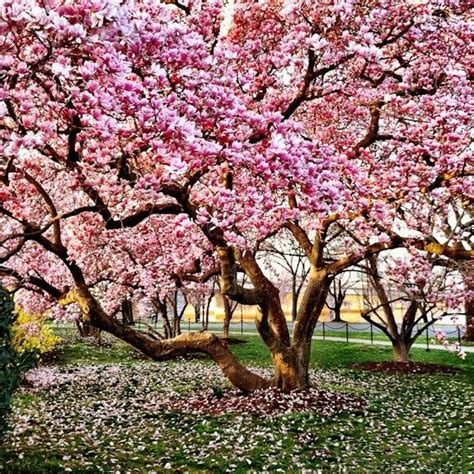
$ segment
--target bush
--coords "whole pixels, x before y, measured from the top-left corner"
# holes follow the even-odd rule
[[[5,290],[0,287],[0,438],[2,438],[7,429],[7,416],[10,410],[12,395],[17,388],[24,373],[35,364],[37,357],[36,351],[26,349],[22,352],[18,352],[13,345],[13,340],[12,327],[15,323],[14,303],[10,294]]]
[[[12,344],[14,348],[18,353],[35,352],[42,354],[52,351],[55,346],[59,343],[61,339],[53,333],[52,329],[47,326],[46,321],[46,315],[41,315],[29,314],[17,307],[15,320],[12,326]]]

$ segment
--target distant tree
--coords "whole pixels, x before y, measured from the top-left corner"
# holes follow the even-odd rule
[[[238,306],[238,302],[234,301],[227,296],[223,294],[221,294],[223,301],[224,311],[223,334],[223,338],[230,338],[230,324],[234,314]],[[247,282],[246,276],[245,274],[241,274],[239,283],[243,288]]]
[[[332,321],[337,322],[341,322],[343,321],[341,316],[342,310],[347,293],[348,290],[359,283],[353,279],[350,272],[345,272],[336,276],[333,280],[329,288],[328,297],[326,301],[326,305],[331,312],[333,313],[334,317]]]
[[[274,238],[268,240],[262,246],[261,251],[266,260],[267,267],[274,273],[276,278],[280,280],[279,288],[285,292],[288,285],[291,291],[291,320],[295,322],[297,315],[299,298],[310,271],[310,266],[307,258],[304,252],[288,231],[284,231]]]
[[[447,267],[436,266],[431,256],[415,251],[399,257],[388,254],[368,257],[366,266],[367,282],[364,288],[364,307],[362,317],[383,332],[392,343],[394,362],[408,362],[410,349],[417,338],[443,317],[457,317],[464,313],[461,309],[465,292],[460,276]]]

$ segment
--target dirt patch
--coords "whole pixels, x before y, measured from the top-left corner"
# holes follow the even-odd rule
[[[354,397],[344,394],[336,393],[314,389],[285,393],[276,388],[265,389],[246,394],[234,389],[226,389],[214,388],[195,392],[186,398],[171,398],[167,406],[171,411],[198,414],[218,415],[232,413],[258,416],[281,415],[298,412],[314,412],[324,416],[329,416],[342,411],[359,411],[366,406],[366,402],[362,398]]]
[[[368,363],[356,364],[349,366],[351,368],[374,372],[398,373],[409,374],[423,374],[446,373],[455,373],[460,370],[450,366],[426,363],[420,363],[410,362],[406,363],[402,362],[370,362]]]
[[[64,354],[62,348],[56,348],[52,350],[45,353],[41,355],[40,364],[43,365],[56,365],[60,363],[64,360]]]

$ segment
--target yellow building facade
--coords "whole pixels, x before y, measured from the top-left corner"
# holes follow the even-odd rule
[[[360,323],[365,321],[361,316],[361,312],[363,308],[363,297],[358,294],[348,294],[346,297],[342,307],[341,314],[342,319],[348,322]],[[219,322],[224,320],[224,308],[222,295],[218,294],[213,297],[209,309],[209,322]],[[234,322],[242,320],[245,322],[253,322],[257,314],[257,306],[237,305],[232,318]],[[291,321],[292,296],[289,292],[282,297],[282,305],[287,320]],[[319,320],[321,322],[330,322],[333,318],[332,312],[325,306]],[[194,309],[190,304],[184,314],[184,319],[194,321],[195,314]]]

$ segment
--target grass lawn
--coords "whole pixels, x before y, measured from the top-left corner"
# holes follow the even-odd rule
[[[186,472],[298,472],[306,469],[327,472],[421,472],[466,473],[474,469],[474,426],[472,414],[474,403],[474,356],[469,354],[464,362],[443,351],[412,350],[413,360],[455,366],[460,369],[457,374],[431,375],[399,375],[364,372],[347,368],[350,364],[391,359],[390,348],[315,340],[312,355],[312,381],[321,388],[362,397],[368,406],[355,413],[343,413],[325,418],[313,413],[303,413],[261,418],[238,414],[215,416],[171,412],[166,405],[170,397],[185,397],[199,390],[220,390],[227,385],[216,367],[203,357],[195,360],[154,363],[142,359],[129,347],[117,341],[109,348],[98,348],[69,338],[62,347],[58,361],[36,373],[32,386],[22,388],[15,397],[11,431],[0,450],[0,472],[12,473],[17,472]],[[234,351],[242,361],[263,371],[269,370],[269,354],[257,337],[245,336],[246,343],[233,346]]]

